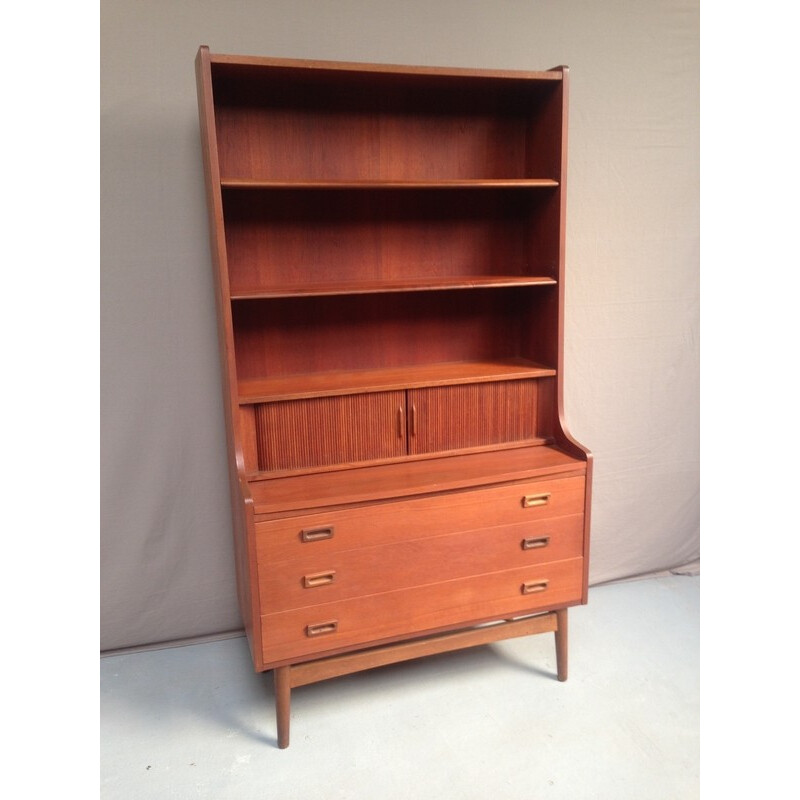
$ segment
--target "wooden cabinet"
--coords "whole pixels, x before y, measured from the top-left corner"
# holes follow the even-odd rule
[[[201,46],[196,62],[227,428],[239,600],[256,670],[275,670],[280,747],[288,744],[290,689],[316,680],[424,655],[542,631],[556,634],[559,679],[566,678],[566,608],[586,601],[592,456],[567,433],[562,415],[567,71],[512,72],[305,61],[212,54]]]

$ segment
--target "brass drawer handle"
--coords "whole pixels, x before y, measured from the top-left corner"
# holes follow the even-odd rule
[[[304,588],[313,588],[330,584],[334,582],[335,571],[331,570],[329,571],[306,575],[303,578],[303,584]]]
[[[300,536],[302,542],[312,542],[324,540],[332,538],[334,534],[334,526],[328,526],[319,528],[303,530],[301,531]]]
[[[521,588],[522,594],[530,594],[544,591],[548,588],[549,580],[544,580],[530,581],[523,584]]]
[[[337,619],[332,621],[308,625],[306,628],[306,635],[310,637],[328,634],[337,632],[338,624]]]
[[[543,537],[531,538],[526,538],[521,541],[521,546],[523,550],[539,549],[548,546],[550,538],[548,535]]]
[[[522,504],[523,508],[528,508],[546,505],[549,501],[551,494],[550,492],[546,492],[537,494],[527,495],[522,498]]]

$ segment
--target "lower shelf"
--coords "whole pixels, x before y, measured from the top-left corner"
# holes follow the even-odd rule
[[[464,361],[357,370],[342,370],[258,379],[241,380],[238,387],[240,404],[248,404],[324,396],[342,395],[414,388],[548,377],[556,375],[556,369],[521,358],[477,361]]]

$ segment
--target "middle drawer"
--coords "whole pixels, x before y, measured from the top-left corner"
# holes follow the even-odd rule
[[[480,529],[336,552],[313,552],[303,558],[273,563],[259,562],[260,599],[263,613],[270,613],[493,572],[582,556],[583,514],[572,515]]]

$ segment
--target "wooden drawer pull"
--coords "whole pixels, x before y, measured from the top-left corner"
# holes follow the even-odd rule
[[[542,592],[547,589],[549,580],[542,580],[532,581],[524,583],[521,588],[522,594],[528,594]]]
[[[313,588],[330,584],[334,582],[335,571],[331,570],[329,571],[306,575],[303,578],[303,584],[304,588]]]
[[[531,538],[526,538],[521,541],[521,546],[523,550],[528,550],[542,548],[548,546],[550,538],[548,535],[543,537]]]
[[[332,621],[308,625],[306,628],[306,635],[310,637],[334,633],[337,631],[338,625],[337,619]]]
[[[398,407],[397,412],[397,434],[398,438],[403,438],[404,432],[404,416],[402,407]]]
[[[546,505],[549,501],[551,494],[550,492],[528,495],[527,495],[522,498],[522,504],[523,508],[536,507]]]
[[[324,540],[332,538],[334,534],[334,527],[332,526],[305,530],[301,530],[300,537],[302,542],[312,542]]]

